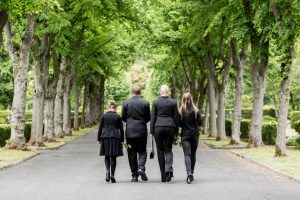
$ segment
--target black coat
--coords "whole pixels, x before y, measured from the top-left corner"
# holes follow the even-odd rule
[[[176,100],[170,98],[166,96],[162,96],[157,99],[158,100],[153,101],[152,108],[151,116],[150,129],[150,133],[153,134],[155,133],[155,127],[172,127],[176,128],[176,132],[178,132],[179,120],[179,116],[177,104]]]
[[[115,112],[111,111],[109,111],[104,114],[103,115],[100,121],[98,132],[98,141],[101,141],[102,138],[120,138],[123,143],[124,141],[124,134],[123,123],[120,115]]]
[[[187,136],[195,136],[199,134],[199,128],[197,127],[201,126],[201,118],[200,113],[198,110],[196,114],[194,110],[190,105],[189,107],[188,105],[186,114],[181,117],[179,122],[180,122],[179,124],[182,129],[181,134],[182,137]]]
[[[132,98],[123,102],[122,111],[122,120],[127,123],[126,124],[126,138],[146,138],[147,136],[147,124],[150,120],[150,109],[149,102],[143,99],[142,97],[138,96],[133,96]]]

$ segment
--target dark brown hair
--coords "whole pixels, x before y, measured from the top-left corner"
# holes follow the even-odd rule
[[[114,100],[110,100],[108,104],[108,108],[111,109],[116,109],[117,107],[117,105],[115,101]]]

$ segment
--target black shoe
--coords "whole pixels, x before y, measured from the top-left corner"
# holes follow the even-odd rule
[[[106,172],[106,179],[105,177],[106,182],[109,182],[110,180],[110,172]]]
[[[193,183],[194,179],[193,175],[190,175],[190,179]]]
[[[191,184],[192,180],[191,182],[191,175],[188,175],[186,179],[187,184]]]
[[[110,180],[111,178],[111,183],[116,183],[116,178],[115,180],[114,176],[111,176]]]
[[[167,173],[166,181],[169,182],[171,181],[172,177],[171,172],[167,172],[166,175]]]
[[[148,178],[146,174],[144,173],[146,172],[144,172],[140,170],[139,169],[138,174],[138,175],[142,177],[140,178],[144,181],[148,181]]]
[[[139,177],[135,176],[133,178],[132,176],[132,181],[130,182],[138,182],[138,178]]]

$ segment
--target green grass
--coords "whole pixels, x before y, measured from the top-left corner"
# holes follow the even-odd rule
[[[36,154],[36,152],[28,151],[22,151],[10,150],[0,149],[0,168],[16,163],[22,160],[30,157]]]
[[[229,148],[227,149],[234,148],[243,147],[243,148],[247,147],[248,143],[243,141],[241,141],[239,145],[232,145],[228,144],[230,143],[230,138],[228,138],[224,140],[217,141],[216,139],[212,137],[207,137],[209,136],[205,134],[201,134],[200,137],[201,140],[210,145],[212,145],[217,148]]]
[[[72,131],[72,135],[70,136],[65,136],[62,138],[57,138],[55,142],[45,142],[46,147],[55,148],[59,147],[63,145],[67,142],[72,141],[92,131],[96,129],[97,127],[98,126],[93,126],[88,128],[82,129],[81,129],[78,131]]]
[[[251,158],[261,163],[269,166],[275,169],[288,173],[288,174],[300,177],[300,150],[298,149],[292,148],[288,148],[287,152],[288,156],[286,157],[274,157],[275,150],[275,146],[264,146],[266,147],[259,148],[255,148],[238,150],[234,150],[234,153],[235,152],[246,157]]]

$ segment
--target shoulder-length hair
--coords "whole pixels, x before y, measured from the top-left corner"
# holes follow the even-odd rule
[[[195,114],[195,118],[197,115],[198,109],[196,107],[193,102],[191,94],[188,92],[187,92],[183,94],[182,99],[181,105],[179,109],[179,113],[181,117],[181,118],[185,117],[187,112],[187,106],[190,105],[191,105],[193,110]]]

